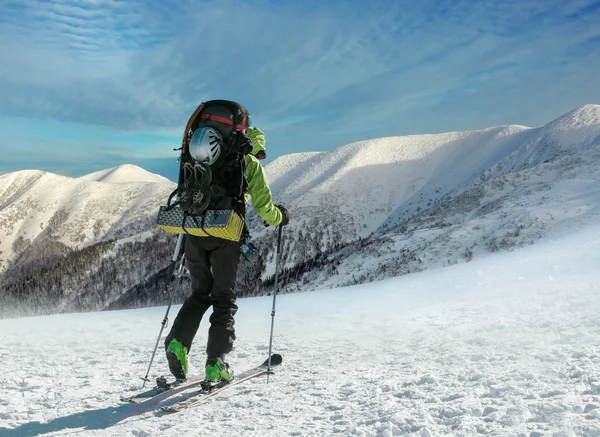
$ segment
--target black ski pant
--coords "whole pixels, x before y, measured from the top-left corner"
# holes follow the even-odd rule
[[[177,339],[190,350],[193,341],[204,313],[212,306],[213,310],[210,320],[210,325],[206,352],[209,357],[218,356],[223,356],[231,351],[235,340],[234,317],[237,311],[235,288],[237,270],[240,259],[239,243],[214,237],[198,237],[186,235],[185,240],[185,254],[192,281],[192,293],[185,301],[177,316],[165,341],[166,348],[172,339]]]

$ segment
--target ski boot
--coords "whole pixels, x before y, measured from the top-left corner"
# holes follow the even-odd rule
[[[234,372],[231,370],[229,365],[223,361],[221,357],[209,357],[207,360],[205,370],[205,382],[212,383],[217,383],[223,381],[228,381],[232,380],[234,376]]]
[[[166,351],[166,355],[171,373],[177,380],[186,380],[188,369],[188,362],[187,358],[188,352],[188,348],[174,338],[169,344]]]

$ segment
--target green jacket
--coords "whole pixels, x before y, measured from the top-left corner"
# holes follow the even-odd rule
[[[246,169],[246,176],[248,183],[248,191],[246,195],[246,201],[248,201],[248,196],[252,198],[253,207],[262,219],[270,225],[275,226],[279,225],[282,220],[282,215],[279,209],[272,203],[272,196],[263,167],[254,155],[261,150],[265,150],[265,140],[264,133],[255,127],[250,127],[247,131],[248,136],[252,140],[253,148],[252,154],[245,157]]]
[[[253,146],[252,155],[256,155],[259,151],[264,150],[266,151],[266,142],[264,133],[259,129],[255,127],[248,127],[246,133],[251,141]]]

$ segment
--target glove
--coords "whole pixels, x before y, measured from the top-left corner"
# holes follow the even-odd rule
[[[276,206],[280,211],[282,215],[282,221],[280,222],[280,226],[287,226],[285,225],[289,224],[289,213],[287,209],[281,205],[276,205]]]
[[[251,153],[253,147],[252,142],[248,136],[243,132],[236,130],[235,133],[235,137],[233,142],[234,146],[234,150],[238,151],[244,155]]]

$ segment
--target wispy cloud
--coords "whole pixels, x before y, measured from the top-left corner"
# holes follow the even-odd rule
[[[253,113],[255,122],[268,130],[269,145],[276,145],[273,155],[294,150],[320,149],[372,136],[475,128],[504,123],[537,124],[585,102],[600,101],[596,77],[600,67],[600,0],[495,1],[447,0],[400,1],[374,0],[367,2],[306,0],[299,2],[272,0],[172,1],[150,0],[27,0],[3,2],[0,8],[0,57],[6,67],[0,70],[0,116],[21,117],[103,127],[124,132],[169,133],[178,140],[187,117],[202,99],[227,98],[243,102]],[[137,154],[143,150],[130,147]]]

